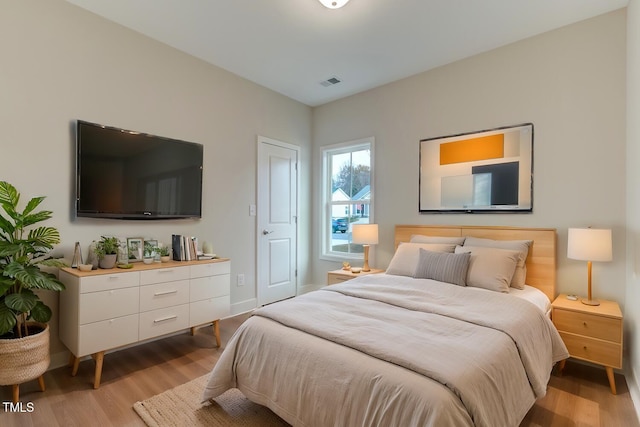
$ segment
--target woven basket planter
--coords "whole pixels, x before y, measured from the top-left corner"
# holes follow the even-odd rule
[[[0,339],[0,385],[17,385],[38,378],[45,373],[49,366],[50,362],[50,333],[48,325],[39,323],[29,323],[30,327],[39,327],[44,329],[39,333],[16,339]]]

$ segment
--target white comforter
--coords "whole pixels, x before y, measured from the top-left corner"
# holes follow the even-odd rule
[[[236,386],[250,399],[269,407],[290,424],[308,426],[435,425],[517,426],[537,398],[544,395],[553,363],[569,356],[551,321],[531,303],[507,295],[420,279],[382,275],[369,275],[262,308],[239,328],[215,366],[203,395],[203,400],[213,398]]]

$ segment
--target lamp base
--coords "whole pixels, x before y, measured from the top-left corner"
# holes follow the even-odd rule
[[[596,306],[600,305],[600,302],[598,300],[592,299],[582,299],[580,300],[584,305]]]

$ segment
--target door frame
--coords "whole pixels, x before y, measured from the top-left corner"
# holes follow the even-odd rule
[[[261,231],[264,226],[265,216],[264,208],[260,204],[260,199],[258,195],[266,189],[262,188],[264,184],[259,178],[261,175],[263,165],[261,161],[264,144],[272,145],[278,147],[296,151],[296,166],[295,170],[296,190],[295,215],[296,219],[295,224],[295,243],[294,262],[295,274],[294,278],[295,282],[295,294],[297,297],[299,287],[297,271],[298,273],[299,247],[299,228],[300,172],[299,164],[300,160],[301,148],[295,145],[259,135],[257,136],[256,193],[256,221],[255,225],[256,247],[256,298],[258,307],[263,306],[263,299],[262,290],[260,284],[260,279],[262,275],[260,257],[265,255],[261,253],[260,235]]]

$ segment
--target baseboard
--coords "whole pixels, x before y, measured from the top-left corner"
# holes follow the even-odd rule
[[[48,370],[51,370],[66,366],[69,364],[70,352],[68,351],[63,351],[50,355],[50,364]]]
[[[254,309],[257,307],[257,298],[252,298],[247,300],[238,302],[231,305],[231,309],[230,311],[232,317],[239,314],[245,313]]]
[[[638,386],[638,382],[634,372],[632,368],[627,368],[625,372],[625,378],[632,402],[633,402],[634,408],[639,420],[640,418],[640,390]]]
[[[298,287],[298,293],[296,294],[300,295],[319,289],[325,286],[325,284],[320,285],[314,284],[305,284],[307,285],[302,285]]]

